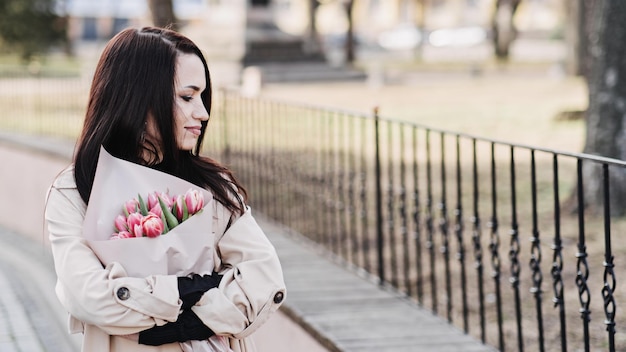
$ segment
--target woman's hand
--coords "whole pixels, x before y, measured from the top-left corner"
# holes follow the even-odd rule
[[[138,342],[145,345],[158,346],[165,344],[177,342],[183,342],[193,340],[205,340],[214,335],[215,333],[201,321],[193,311],[186,310],[181,313],[176,322],[168,323],[162,326],[156,326],[147,330],[140,332]]]
[[[196,274],[186,277],[178,277],[178,282],[179,296],[183,302],[181,309],[185,310],[188,309],[197,303],[205,292],[212,288],[218,287],[223,276],[213,272],[212,275],[207,275],[201,276]]]

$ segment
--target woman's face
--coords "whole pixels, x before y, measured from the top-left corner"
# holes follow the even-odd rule
[[[192,150],[196,145],[201,132],[201,122],[208,120],[209,116],[201,98],[201,94],[206,88],[205,72],[203,64],[199,57],[193,54],[179,54],[177,61],[175,84],[174,127],[177,146],[181,150]]]

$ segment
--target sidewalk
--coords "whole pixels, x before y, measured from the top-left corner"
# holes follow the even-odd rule
[[[37,243],[24,236],[15,233],[0,226],[0,352],[15,352],[80,351],[80,345],[77,336],[71,336],[66,332],[65,312],[61,311],[61,307],[54,295],[53,289],[56,277],[50,252],[41,243]]]

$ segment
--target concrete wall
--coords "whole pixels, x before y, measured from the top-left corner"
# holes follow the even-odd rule
[[[0,135],[0,224],[14,231],[30,238],[37,243],[49,244],[45,233],[43,217],[45,198],[48,187],[59,172],[69,165],[69,158],[71,154],[71,147],[65,146],[58,150],[59,145],[47,145],[41,141],[25,140],[21,143],[13,139],[8,141]],[[260,352],[323,352],[328,351],[284,314],[279,311],[263,326],[253,336]]]

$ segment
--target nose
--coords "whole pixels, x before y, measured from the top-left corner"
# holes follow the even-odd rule
[[[207,110],[204,105],[205,104],[199,103],[201,104],[196,105],[192,113],[192,117],[199,120],[203,121],[207,121],[209,117],[208,111]]]

